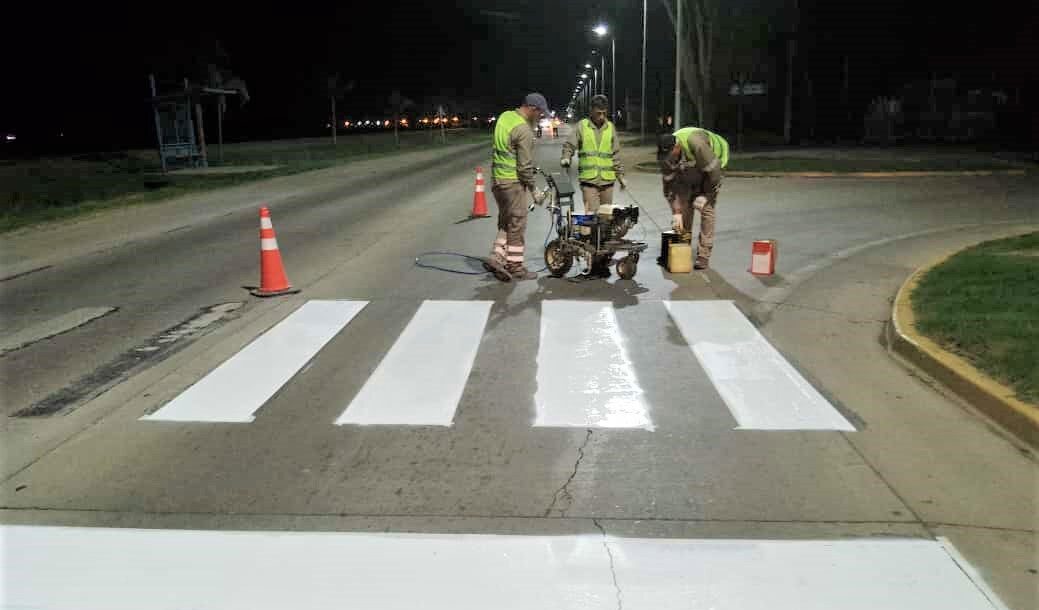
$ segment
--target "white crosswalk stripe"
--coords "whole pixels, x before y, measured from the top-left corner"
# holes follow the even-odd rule
[[[211,422],[252,422],[256,411],[309,361],[344,327],[368,304],[364,301],[309,301],[261,336],[156,412],[140,419],[154,421]]]
[[[638,372],[628,353],[626,336],[611,302],[548,300],[541,303],[539,344],[535,363],[510,361],[497,364],[507,370],[535,365],[537,388],[532,396],[514,396],[516,408],[533,408],[535,427],[623,428],[653,430],[652,407],[640,385]],[[738,425],[737,430],[856,430],[811,384],[807,382],[729,301],[668,301],[642,303],[638,307],[665,307]],[[493,302],[487,301],[429,301],[423,302],[385,356],[334,423],[338,425],[410,425],[451,426],[480,347]],[[192,422],[252,422],[256,412],[367,305],[367,301],[310,301],[145,420]]]
[[[335,424],[385,424],[450,426],[474,361],[492,303],[488,301],[426,301],[421,306],[388,353],[351,403],[337,420]]]
[[[835,430],[854,431],[854,427],[812,386],[794,368],[761,334],[730,301],[676,301],[664,303],[697,358],[742,429],[769,430]]]
[[[625,348],[624,341],[612,304],[600,302],[568,301],[543,301],[542,306],[539,350],[537,358],[537,391],[535,396],[536,412],[535,426],[630,428],[654,429],[631,361]]]

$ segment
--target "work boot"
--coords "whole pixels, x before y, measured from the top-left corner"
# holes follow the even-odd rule
[[[531,272],[521,263],[510,263],[506,265],[506,270],[510,275],[512,280],[518,281],[531,280],[538,278],[535,273]]]
[[[512,280],[512,276],[507,269],[505,264],[496,257],[493,256],[483,260],[483,266],[486,271],[493,274],[495,278],[503,282],[509,282]]]
[[[697,257],[693,266],[694,270],[704,270],[708,268],[708,259]]]

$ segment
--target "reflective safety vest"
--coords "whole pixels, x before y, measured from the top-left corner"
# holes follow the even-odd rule
[[[590,181],[601,177],[605,181],[613,181],[617,178],[614,170],[612,141],[614,134],[613,122],[607,121],[601,132],[601,140],[597,148],[595,140],[595,134],[589,119],[585,118],[579,122],[582,144],[579,154],[579,181]]]
[[[492,171],[495,180],[518,180],[516,154],[510,147],[509,135],[516,126],[527,123],[526,119],[513,109],[501,114],[496,122],[494,133]]]
[[[722,137],[706,129],[694,127],[685,127],[673,133],[673,134],[680,144],[687,161],[695,161],[695,158],[690,149],[689,144],[689,136],[695,132],[703,132],[708,136],[713,152],[718,159],[722,168],[726,168],[729,158],[729,146],[726,140]]]

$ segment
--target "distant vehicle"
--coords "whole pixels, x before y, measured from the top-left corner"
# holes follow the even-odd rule
[[[548,118],[541,118],[537,125],[536,135],[538,138],[542,137],[543,129],[546,128],[551,128],[551,120]]]

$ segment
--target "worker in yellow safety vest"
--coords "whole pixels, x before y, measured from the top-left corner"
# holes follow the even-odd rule
[[[492,194],[498,208],[498,228],[490,257],[484,261],[484,268],[503,282],[534,279],[536,275],[524,266],[525,234],[529,209],[528,198],[535,195],[534,148],[534,134],[532,126],[543,116],[548,114],[547,101],[541,93],[529,93],[519,107],[502,113],[496,121],[493,139]]]
[[[691,236],[695,211],[700,213],[700,228],[694,269],[703,270],[708,268],[715,234],[715,209],[722,182],[722,171],[727,165],[729,158],[729,145],[723,137],[706,129],[695,127],[686,127],[672,133],[661,135],[658,140],[658,159],[662,173],[663,192],[672,209],[672,228],[682,234]]]
[[[579,180],[586,214],[595,214],[601,205],[612,206],[614,182],[618,182],[625,189],[623,178],[624,171],[619,156],[620,148],[618,135],[613,123],[607,119],[608,99],[603,95],[596,95],[591,100],[589,117],[579,121],[562,149],[561,167],[569,169],[574,153],[578,155]],[[609,278],[609,256],[602,256],[593,260],[589,275]]]

